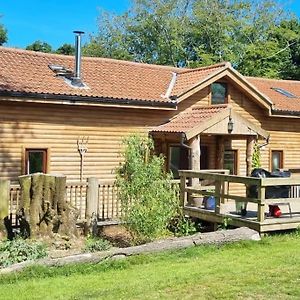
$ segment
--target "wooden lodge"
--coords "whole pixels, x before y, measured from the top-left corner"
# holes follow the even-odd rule
[[[192,170],[196,172],[206,169],[229,169],[231,174],[243,178],[251,174],[254,146],[260,149],[261,167],[268,170],[299,168],[300,158],[300,82],[293,81],[246,77],[237,72],[228,62],[195,69],[186,69],[137,63],[103,58],[82,58],[81,73],[74,72],[74,57],[0,47],[0,107],[1,111],[0,128],[0,179],[9,179],[13,184],[17,184],[18,176],[35,172],[66,174],[70,187],[74,181],[84,183],[90,177],[98,178],[100,184],[109,181],[113,187],[114,171],[121,161],[122,139],[132,133],[150,134],[154,140],[156,152],[166,157],[166,170],[171,170],[175,178],[179,178],[179,170]],[[231,192],[240,197],[245,197],[245,190],[239,186],[238,182],[231,181]],[[234,178],[227,174],[226,180]]]

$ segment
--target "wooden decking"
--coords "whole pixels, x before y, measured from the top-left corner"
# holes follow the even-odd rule
[[[187,205],[184,208],[184,213],[189,216],[198,218],[205,221],[221,224],[224,223],[224,219],[227,218],[228,223],[233,226],[240,227],[245,226],[250,228],[256,230],[261,233],[279,230],[294,229],[300,227],[300,209],[295,212],[292,207],[292,218],[290,215],[284,208],[280,206],[280,209],[284,212],[280,218],[269,217],[267,213],[264,221],[262,222],[257,221],[257,211],[253,210],[248,210],[246,216],[242,216],[236,212],[234,207],[235,203],[231,202],[226,204],[226,210],[229,203],[233,208],[225,211],[223,210],[219,213],[215,213],[215,211],[206,209],[203,207],[195,207]]]
[[[300,178],[254,178],[235,176],[224,173],[224,170],[210,170],[201,172],[185,171],[181,171],[181,199],[184,213],[189,216],[198,218],[201,220],[217,224],[221,224],[225,221],[232,226],[240,227],[245,226],[254,229],[261,233],[280,230],[294,229],[300,227]],[[229,185],[233,183],[244,184],[245,189],[251,185],[256,185],[257,189],[257,198],[252,198],[231,193]],[[287,198],[266,199],[266,188],[273,186],[283,186],[288,187],[289,192]],[[278,203],[282,214],[278,219],[269,215],[269,204]],[[215,200],[215,205],[214,209],[207,209],[201,201],[206,196],[214,196]],[[237,211],[236,202],[245,204],[247,201],[247,214],[243,216]],[[200,178],[199,184],[195,186],[188,186],[186,182],[190,177],[194,179],[188,182],[195,182],[195,178]],[[205,187],[206,181],[210,181],[209,186]],[[291,214],[289,210],[289,204],[291,208]],[[199,201],[192,201],[196,198]],[[223,174],[212,173],[218,172]]]

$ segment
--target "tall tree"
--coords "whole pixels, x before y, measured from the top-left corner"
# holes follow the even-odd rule
[[[75,51],[75,47],[73,45],[65,43],[66,44],[64,44],[58,48],[55,52],[58,54],[69,55],[74,55]]]
[[[29,44],[26,48],[26,50],[30,50],[40,52],[50,53],[52,52],[52,48],[50,44],[38,40],[36,41],[30,45]]]
[[[7,42],[8,37],[7,36],[7,31],[5,27],[1,24],[0,25],[0,46]],[[1,14],[0,16],[1,18]]]
[[[295,18],[294,19],[283,21],[278,29],[276,37],[281,47],[281,51],[275,54],[279,57],[283,55],[288,56],[288,58],[283,65],[281,71],[281,76],[287,79],[295,79],[300,80],[300,21]]]
[[[293,41],[296,37],[298,28],[284,12],[276,0],[139,0],[134,0],[130,9],[121,16],[117,16],[103,12],[100,18],[98,35],[91,37],[90,41],[84,48],[84,54],[88,55],[110,57],[152,63],[193,67],[206,65],[226,60],[232,62],[233,66],[246,75],[277,77],[288,76],[283,70],[291,63],[290,58],[291,54],[297,61],[297,45]],[[287,36],[290,43],[287,50],[283,50],[287,45]],[[295,71],[290,70],[290,76],[295,76]]]
[[[99,20],[99,31],[97,36],[92,37],[90,42],[85,46],[84,53],[87,55],[111,57],[123,59],[130,59],[136,61],[152,63],[177,65],[181,65],[185,55],[185,50],[183,49],[185,33],[185,28],[188,28],[189,17],[187,18],[190,5],[190,0],[156,0],[152,1],[144,0],[135,0],[130,10],[121,16],[112,15],[104,11]]]

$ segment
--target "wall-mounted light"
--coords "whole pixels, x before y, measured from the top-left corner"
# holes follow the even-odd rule
[[[234,123],[230,114],[229,119],[227,126],[228,133],[231,134],[233,130]]]

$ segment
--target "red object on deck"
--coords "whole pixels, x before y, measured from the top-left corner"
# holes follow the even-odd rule
[[[282,213],[278,205],[269,205],[269,211],[271,216],[279,218],[282,214]]]

